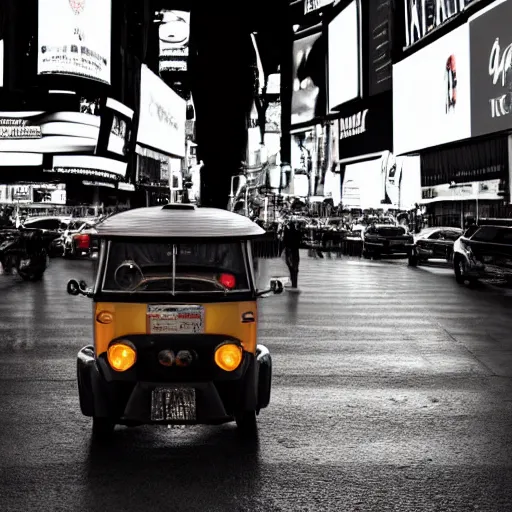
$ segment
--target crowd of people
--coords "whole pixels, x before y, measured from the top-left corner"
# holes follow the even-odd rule
[[[406,227],[412,233],[418,233],[427,226],[423,209],[417,203],[411,210],[403,211],[361,210],[348,210],[341,207],[330,206],[327,211],[322,211],[323,216],[318,216],[318,212],[314,211],[307,205],[299,201],[290,201],[280,210],[276,219],[269,226],[265,226],[258,212],[253,212],[253,220],[264,227],[276,229],[278,239],[280,243],[280,255],[284,255],[284,259],[289,270],[291,284],[289,291],[299,293],[298,282],[300,259],[300,250],[304,233],[304,221],[324,221],[336,219],[338,230],[344,230],[349,233],[357,226],[367,226],[373,224],[392,222]],[[317,252],[319,257],[323,257],[322,251],[318,248]]]

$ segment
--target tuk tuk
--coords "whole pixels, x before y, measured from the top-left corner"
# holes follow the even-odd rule
[[[257,435],[257,416],[270,402],[272,362],[268,349],[257,342],[257,297],[283,293],[283,281],[271,278],[268,289],[257,291],[251,249],[251,240],[264,234],[264,230],[247,218],[231,212],[187,204],[169,204],[164,206],[140,208],[116,214],[97,225],[99,254],[94,285],[89,288],[85,282],[69,281],[66,291],[72,295],[83,295],[93,299],[94,344],[80,349],[77,359],[77,375],[80,406],[83,414],[92,418],[92,438],[103,439],[110,437],[116,425],[136,426],[146,424],[168,425],[179,424],[219,424],[235,421],[242,435],[253,437]]]

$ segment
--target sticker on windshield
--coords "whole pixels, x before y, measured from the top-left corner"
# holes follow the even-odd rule
[[[149,334],[199,334],[204,333],[204,307],[197,305],[147,305],[147,328]]]

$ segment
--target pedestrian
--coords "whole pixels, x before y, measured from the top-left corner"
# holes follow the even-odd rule
[[[300,258],[299,252],[301,241],[301,234],[296,221],[290,220],[284,228],[283,239],[283,243],[285,250],[285,260],[290,273],[291,285],[290,292],[298,292],[298,278]]]

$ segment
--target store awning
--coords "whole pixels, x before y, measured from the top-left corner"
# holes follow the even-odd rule
[[[478,141],[465,142],[452,147],[442,148],[427,151],[421,155],[421,176],[422,186],[430,187],[444,184],[469,182],[499,179],[505,179],[508,175],[508,136],[499,136],[494,138]]]
[[[388,154],[388,151],[382,151],[384,152],[379,152],[363,155],[343,159],[338,162],[340,164],[352,164],[357,163],[374,160],[382,158],[384,155]]]
[[[140,156],[163,162],[167,162],[170,159],[179,159],[182,157],[173,156],[169,154],[164,153],[148,148],[139,144],[136,144],[135,151]]]
[[[85,186],[102,187],[107,188],[116,189],[116,185],[112,183],[85,180],[81,183]]]

